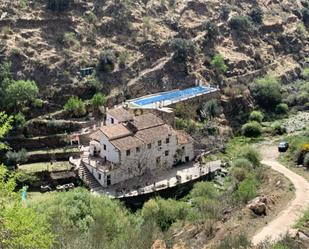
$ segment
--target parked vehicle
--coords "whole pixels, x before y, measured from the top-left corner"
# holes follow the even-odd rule
[[[289,146],[289,144],[285,141],[283,141],[279,143],[278,150],[280,152],[286,152],[288,150]]]
[[[74,188],[75,187],[74,183],[67,183],[69,184],[60,185],[56,186],[56,190],[59,191],[66,191]]]
[[[50,185],[41,185],[40,189],[41,187],[41,192],[43,192],[43,193],[52,191],[52,189]]]

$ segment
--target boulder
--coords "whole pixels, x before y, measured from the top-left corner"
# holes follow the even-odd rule
[[[257,215],[267,215],[266,210],[267,212],[267,204],[269,204],[269,198],[268,198],[265,196],[259,196],[261,197],[257,197],[249,202],[247,206],[247,208],[254,212]]]
[[[167,248],[165,242],[162,240],[156,240],[153,244],[151,248],[152,249],[165,249]]]

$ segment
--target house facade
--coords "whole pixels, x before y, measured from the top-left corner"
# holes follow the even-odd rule
[[[98,129],[90,136],[91,140],[89,148],[89,157],[82,161],[100,184],[104,187],[125,181],[133,177],[140,176],[152,171],[171,168],[183,163],[192,161],[194,157],[193,139],[187,134],[181,131],[176,130],[156,115],[152,113],[148,113],[135,116],[125,109],[121,107],[107,111],[106,124]]]

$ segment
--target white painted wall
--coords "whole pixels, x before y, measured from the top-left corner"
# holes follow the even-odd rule
[[[106,160],[111,162],[115,164],[119,164],[120,163],[119,150],[112,144],[110,142],[106,136],[104,135],[102,135],[100,139],[100,147],[101,145],[100,157],[105,158],[106,156]],[[106,146],[106,150],[104,150],[104,143]]]
[[[110,126],[116,124],[120,123],[119,122],[116,118],[112,117],[108,112],[106,115],[106,126]],[[112,122],[112,118],[114,122],[113,124]]]

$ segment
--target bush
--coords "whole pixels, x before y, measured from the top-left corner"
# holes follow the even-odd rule
[[[248,170],[244,168],[240,168],[236,167],[237,168],[232,168],[231,173],[232,177],[236,179],[237,182],[241,182],[245,180],[247,178],[248,174]]]
[[[63,37],[61,41],[66,47],[72,47],[79,48],[80,46],[80,44],[75,33],[71,32],[67,32],[63,34]]]
[[[197,50],[197,48],[194,42],[193,41],[180,38],[176,38],[171,41],[170,42],[170,47],[171,49],[174,53],[173,57],[175,61],[181,62],[185,62],[190,58],[194,58],[196,54]]]
[[[15,151],[8,151],[6,154],[6,156],[7,164],[11,166],[15,166],[14,165],[26,163],[28,159],[28,155],[27,150],[23,149],[21,149],[21,150],[17,152]]]
[[[309,67],[305,68],[304,67],[302,74],[301,75],[304,79],[309,80]],[[309,87],[308,88],[309,90]]]
[[[261,136],[262,132],[262,128],[260,124],[259,123],[255,121],[251,121],[242,126],[241,132],[242,130],[242,135],[243,135],[247,137],[257,137]]]
[[[230,249],[234,248],[236,249],[240,248],[245,249],[251,248],[251,243],[247,236],[243,234],[241,234],[236,236],[234,235],[230,235],[225,238],[224,239],[216,249]]]
[[[238,158],[234,160],[233,159],[232,165],[236,168],[242,168],[250,171],[253,167],[251,161],[250,161],[246,158],[244,158],[240,157],[242,158]]]
[[[257,7],[253,9],[252,9],[249,14],[250,18],[251,16],[252,21],[256,23],[257,24],[261,24],[263,21],[263,12],[261,8]]]
[[[20,128],[24,127],[25,123],[26,123],[26,119],[24,115],[20,112],[15,115],[14,116],[14,125],[16,128]]]
[[[229,23],[230,27],[234,30],[238,32],[244,32],[251,33],[253,30],[253,26],[248,16],[244,15],[238,15],[240,16],[236,16],[232,17]]]
[[[229,5],[224,5],[221,10],[221,12],[220,16],[223,20],[227,20],[229,17],[229,15],[231,11],[231,6]]]
[[[64,110],[68,112],[73,116],[76,117],[80,117],[85,115],[86,114],[86,110],[85,105],[83,101],[77,97],[74,96],[70,98],[64,106]]]
[[[68,10],[69,7],[71,3],[71,0],[48,0],[47,6],[48,8],[49,9],[53,11],[63,11]]]
[[[110,72],[114,70],[116,61],[116,57],[114,51],[112,50],[103,50],[105,51],[101,52],[99,59],[99,62],[97,66],[97,70],[100,72]]]
[[[209,199],[217,198],[219,194],[213,183],[209,182],[199,182],[197,183],[196,183],[190,193],[191,198],[202,197],[211,198]]]
[[[274,122],[276,123],[273,123],[271,127],[272,129],[272,133],[275,135],[282,135],[286,133],[286,128],[278,122]]]
[[[256,179],[252,176],[248,177],[246,179],[239,183],[238,189],[235,191],[234,196],[236,199],[237,200],[246,203],[256,197],[257,193],[257,184],[258,186]]]
[[[35,98],[37,99],[33,99],[32,102],[32,106],[35,108],[42,108],[44,104],[44,101],[41,99]]]
[[[211,62],[212,67],[213,67],[218,74],[222,74],[226,73],[226,72],[228,68],[225,63],[224,58],[221,54],[216,54],[218,55],[215,55]]]
[[[205,119],[208,117],[211,119],[217,116],[221,113],[221,109],[218,103],[217,99],[212,99],[203,104],[202,109],[201,107],[200,113],[202,118]]]
[[[277,105],[275,110],[277,114],[287,114],[289,110],[289,109],[288,105],[284,103],[281,103]]]
[[[155,198],[157,199],[152,199],[145,203],[141,211],[141,214],[145,221],[146,220],[153,221],[160,227],[162,231],[166,231],[172,224],[178,220],[184,219],[188,216],[189,212],[189,206],[185,203],[180,201],[176,201],[171,199],[166,200],[159,198]]]
[[[251,113],[249,119],[251,121],[255,121],[259,123],[261,123],[263,121],[264,117],[263,113],[259,111],[254,111],[252,112]]]
[[[207,32],[205,36],[206,40],[206,42],[211,41],[212,41],[216,40],[219,35],[220,34],[219,29],[215,22],[211,21],[207,21],[207,22],[203,24],[203,27]]]
[[[260,154],[256,149],[251,146],[245,146],[240,149],[239,156],[244,158],[248,160],[252,163],[253,167],[256,167],[260,165],[260,163],[261,159],[262,159]]]
[[[281,91],[281,87],[277,79],[273,77],[269,76],[264,78],[258,79],[256,81],[252,86],[252,94],[255,99],[260,106],[268,110],[274,109],[275,106],[280,103],[282,98]]]

